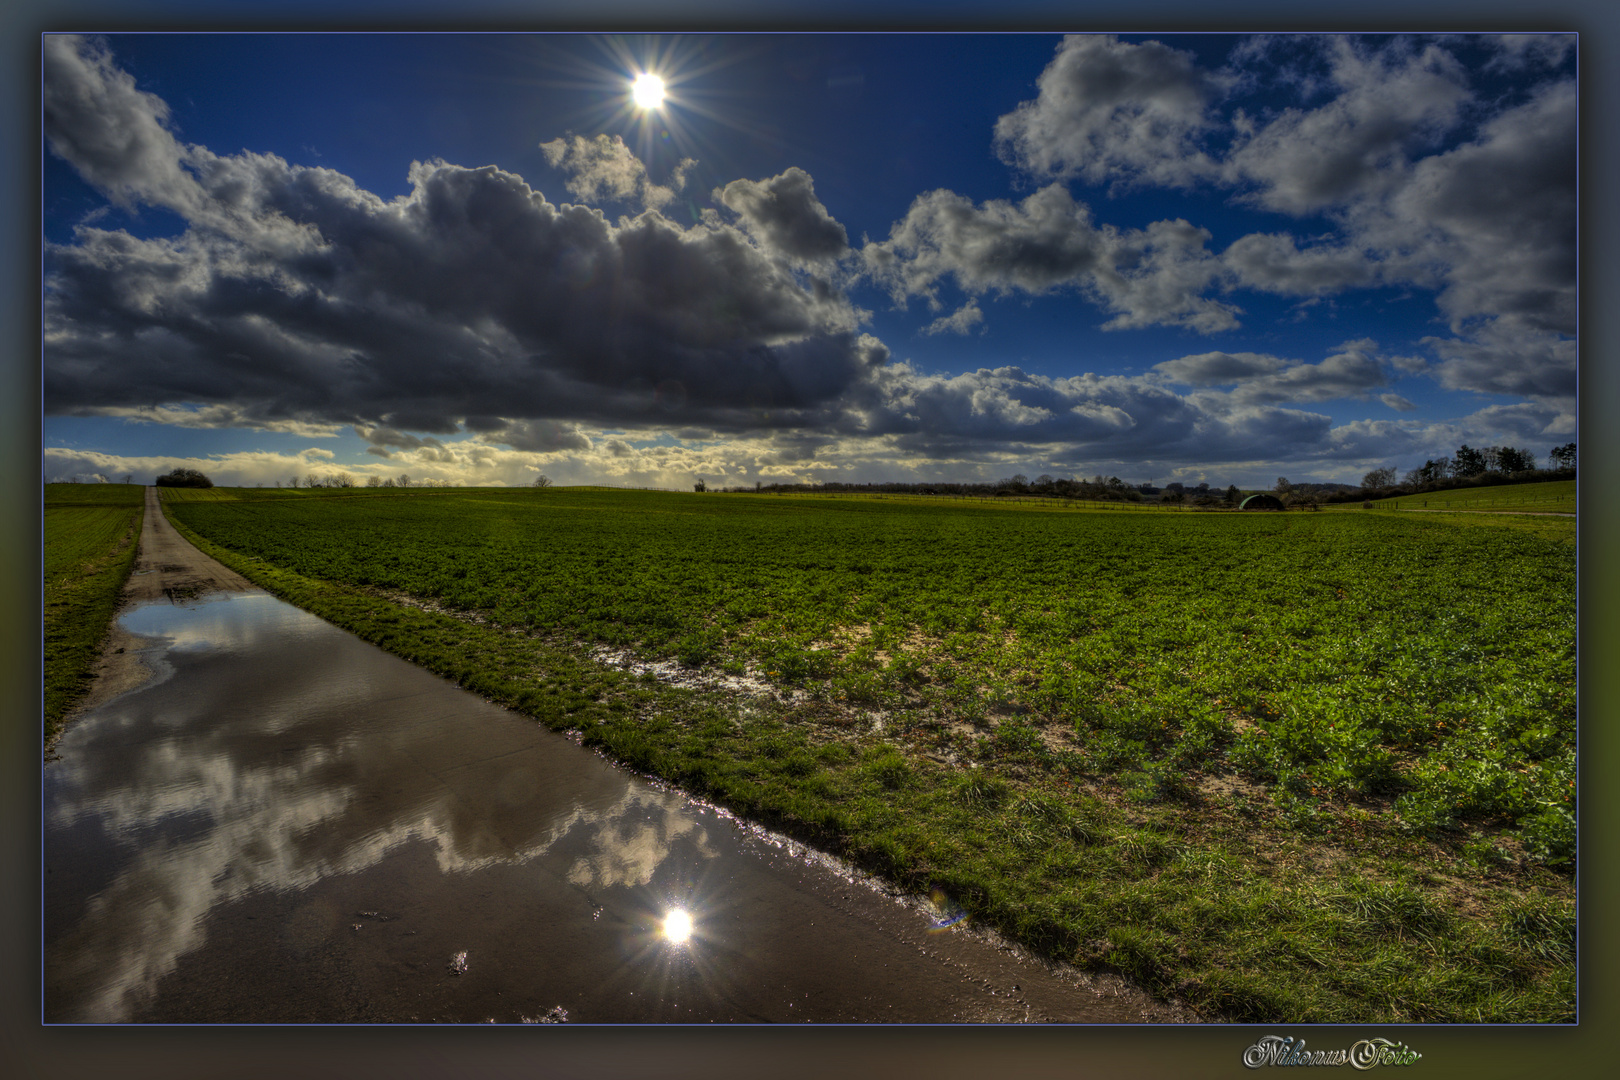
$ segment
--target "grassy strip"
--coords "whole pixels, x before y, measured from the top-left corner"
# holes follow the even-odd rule
[[[288,601],[487,697],[582,738],[623,762],[837,854],[920,894],[938,890],[972,917],[1053,959],[1128,975],[1160,996],[1181,998],[1212,1018],[1276,1022],[1542,1022],[1573,1019],[1575,900],[1569,877],[1522,862],[1510,863],[1489,843],[1466,858],[1351,805],[1330,813],[1307,801],[1280,801],[1242,787],[1204,794],[1151,771],[1098,779],[1072,751],[1052,750],[1025,724],[1004,723],[975,742],[976,768],[943,765],[925,753],[958,738],[928,709],[897,715],[884,730],[823,694],[790,701],[683,690],[601,667],[576,644],[484,625],[400,604],[224,550],[176,521],[178,529],[207,553]]]
[[[60,733],[63,718],[90,687],[92,667],[117,607],[119,595],[134,563],[143,515],[142,488],[134,485],[48,485],[45,492],[44,520],[43,613],[44,690],[43,735],[47,749]]]
[[[1374,502],[1375,508],[1396,508],[1404,510],[1466,510],[1484,512],[1495,510],[1570,513],[1576,512],[1576,480],[1563,480],[1528,484],[1462,488],[1398,496]]]

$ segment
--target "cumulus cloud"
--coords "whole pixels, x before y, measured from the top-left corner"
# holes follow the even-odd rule
[[[778,176],[762,181],[735,180],[713,194],[716,199],[740,216],[745,227],[767,251],[804,263],[822,263],[837,260],[849,252],[847,233],[815,196],[812,178],[800,168],[791,167]]]
[[[1432,376],[1447,389],[1565,400],[1565,408],[1572,406],[1577,387],[1577,347],[1573,339],[1526,326],[1516,320],[1504,319],[1487,322],[1468,338],[1425,337],[1424,341],[1441,359],[1429,369]]]
[[[70,415],[115,417],[133,423],[152,424],[195,429],[215,429],[234,428],[274,432],[314,438],[329,438],[339,435],[340,425],[253,416],[232,405],[222,404],[203,407],[190,407],[170,405],[153,405],[134,407],[83,408],[71,410]]]
[[[1334,227],[1307,240],[1284,232],[1258,232],[1231,242],[1214,268],[1184,244],[1168,272],[1149,276],[1179,299],[1168,322],[1211,330],[1233,325],[1233,309],[1203,295],[1214,287],[1318,298],[1366,287],[1397,285],[1431,289],[1455,336],[1428,342],[1444,357],[1435,370],[1446,387],[1567,394],[1573,382],[1572,353],[1548,338],[1517,361],[1492,345],[1505,336],[1574,335],[1577,87],[1565,70],[1575,41],[1572,35],[1512,35],[1482,40],[1497,51],[1487,69],[1541,72],[1544,80],[1518,97],[1482,100],[1451,42],[1329,35],[1258,39],[1233,51],[1231,68],[1208,72],[1189,54],[1150,41],[1135,46],[1099,36],[1067,38],[1039,80],[1040,94],[997,121],[997,144],[1005,159],[1035,178],[1079,179],[1097,185],[1183,186],[1197,181],[1256,207]],[[1140,326],[1159,321],[1154,303],[1116,293],[1107,300],[1124,313],[1111,326]],[[1295,94],[1296,103],[1245,108],[1245,94]],[[1487,370],[1487,353],[1509,365],[1500,374]],[[932,280],[926,264],[911,276]],[[1549,361],[1549,350],[1572,361]]]
[[[138,89],[132,76],[118,68],[106,43],[71,35],[46,35],[42,40],[42,112],[53,152],[74,166],[84,178],[125,208],[144,202],[181,210],[174,202],[191,203],[195,198],[195,181],[180,168],[182,149],[170,130],[168,105],[159,98]]]
[[[1240,114],[1234,120],[1237,138],[1223,165],[1228,180],[1254,184],[1252,198],[1265,208],[1300,216],[1378,193],[1397,181],[1412,150],[1431,145],[1455,125],[1470,96],[1463,66],[1440,46],[1407,47],[1401,40],[1380,50],[1369,49],[1353,38],[1336,36],[1320,39],[1328,53],[1332,99],[1315,109],[1288,108],[1262,122]]]
[[[382,426],[442,435],[537,420],[622,421],[654,416],[739,430],[822,408],[888,356],[884,345],[859,329],[863,314],[826,282],[808,283],[741,230],[712,220],[683,229],[652,210],[615,224],[593,208],[552,203],[511,172],[433,162],[412,164],[409,194],[386,202],[333,170],[293,166],[272,155],[222,156],[163,140],[125,157],[85,150],[99,138],[90,110],[61,107],[47,116],[46,137],[104,190],[177,208],[190,224],[180,236],[151,238],[81,226],[72,243],[47,245],[44,396],[47,413],[137,408],[159,400],[192,407],[230,406],[244,422]],[[51,98],[75,98],[84,82],[116,91],[160,133],[161,103],[120,77],[102,46],[64,37],[47,76],[73,85],[47,87]]]
[[[657,185],[651,181],[643,163],[633,154],[620,137],[599,134],[593,140],[573,135],[539,144],[550,166],[566,173],[565,188],[573,197],[592,203],[607,200],[638,204],[645,208],[660,208],[668,204],[684,186],[686,174],[696,161],[684,158],[672,172],[669,186]]]
[[[1574,420],[1574,83],[1557,75],[1504,105],[1476,100],[1443,45],[1304,43],[1314,74],[1276,82],[1299,102],[1248,116],[1230,107],[1248,85],[1163,45],[1068,38],[1041,79],[1040,94],[997,125],[999,152],[1033,177],[1119,186],[1205,184],[1307,224],[1246,235],[1212,253],[1210,231],[1178,218],[1129,229],[1101,222],[1059,182],[1012,201],[926,191],[882,239],[856,252],[803,169],[727,184],[690,228],[661,215],[685,170],[656,185],[621,141],[567,137],[544,145],[576,204],[554,202],[510,171],[414,162],[408,194],[386,201],[332,169],[296,167],[270,154],[219,155],[176,139],[163,101],[138,89],[101,43],[67,36],[46,39],[45,134],[51,149],[112,200],[175,210],[188,226],[176,237],[140,237],[83,223],[69,243],[47,244],[44,308],[45,411],[325,435],[352,426],[375,459],[351,471],[469,483],[527,483],[541,469],[557,481],[666,486],[775,477],[982,475],[978,470],[1116,472],[1123,462],[1243,462],[1263,476],[1278,461],[1312,462],[1377,451],[1379,436],[1437,453],[1469,426],[1337,427],[1311,404],[1347,398],[1412,409],[1390,386],[1392,373],[1424,374],[1446,388],[1530,396],[1545,429]],[[1424,339],[1435,360],[1380,355],[1374,342],[1348,342],[1317,363],[1232,348],[1168,359],[1143,376],[1044,377],[1001,363],[957,376],[923,374],[862,328],[868,316],[842,292],[865,279],[901,304],[921,298],[933,313],[924,335],[983,330],[982,297],[1078,296],[1097,307],[1108,330],[1170,326],[1208,335],[1238,326],[1237,289],[1319,302],[1350,289],[1396,285],[1432,288],[1452,333]],[[617,221],[584,203],[599,199],[647,208]],[[243,478],[306,465],[277,459],[239,467]],[[1340,153],[1331,177],[1312,158]]]
[[[947,278],[972,297],[988,292],[1039,295],[1063,288],[1075,288],[1117,315],[1104,326],[1113,329],[1175,324],[1206,333],[1236,326],[1236,307],[1201,295],[1223,272],[1220,261],[1205,248],[1211,234],[1180,220],[1154,222],[1142,230],[1123,230],[1093,223],[1090,208],[1074,200],[1064,187],[1053,183],[1017,203],[994,199],[979,205],[953,191],[937,190],[919,196],[886,240],[869,244],[861,250],[867,273],[887,287],[897,303],[919,295],[938,308],[938,285]]]
[[[1318,244],[1301,249],[1291,235],[1254,233],[1243,237],[1231,244],[1221,256],[1224,266],[1234,274],[1238,285],[1281,295],[1317,297],[1338,293],[1348,289],[1371,286],[1379,282],[1379,265],[1364,251],[1341,244]]]
[[[1213,170],[1214,162],[1198,147],[1196,139],[1213,125],[1206,108],[1222,92],[1223,78],[1198,67],[1192,54],[1152,41],[1129,45],[1110,35],[1077,35],[1066,38],[1038,80],[1039,96],[996,121],[995,142],[1002,159],[1037,177],[1064,179],[1080,177],[1094,184],[1144,182],[1180,187]]]
[[[950,315],[939,317],[922,330],[922,334],[930,336],[946,332],[961,335],[969,334],[975,327],[981,327],[982,333],[983,314],[975,299],[969,301]]]
[[[1227,402],[1240,405],[1319,402],[1348,397],[1365,398],[1371,390],[1387,385],[1387,374],[1376,354],[1377,344],[1367,338],[1343,343],[1336,352],[1317,364],[1291,362],[1268,354],[1211,352],[1184,357],[1155,365],[1152,371],[1173,382],[1197,387],[1232,386],[1224,395]],[[1198,399],[1209,407],[1224,408],[1207,395]]]

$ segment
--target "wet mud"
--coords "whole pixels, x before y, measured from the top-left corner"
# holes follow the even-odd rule
[[[160,589],[119,618],[149,676],[81,716],[44,769],[43,1015],[46,1022],[349,1023],[353,1022],[650,1023],[757,1022],[1160,1022],[1195,1019],[1120,982],[1048,967],[950,918],[949,897],[930,908],[889,893],[848,868],[618,767],[581,746],[252,588],[207,589],[177,603]],[[682,937],[675,912],[690,917],[690,936]]]

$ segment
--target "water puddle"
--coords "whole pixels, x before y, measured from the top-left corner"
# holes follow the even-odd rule
[[[623,770],[575,744],[261,592],[136,607],[120,621],[145,639],[166,676],[104,704],[69,727],[44,773],[44,1016],[47,1022],[640,1022],[1064,1020],[1144,1020],[1140,998],[1048,972],[966,935],[930,935],[928,917],[838,872],[836,865]]]

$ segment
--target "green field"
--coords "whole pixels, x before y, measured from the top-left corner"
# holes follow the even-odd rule
[[[143,488],[136,485],[46,484],[43,505],[43,557],[44,735],[47,747],[58,733],[63,717],[88,687],[90,668],[115,611],[119,593],[134,561],[143,507]]]
[[[283,491],[165,492],[172,520],[230,565],[291,600],[654,773],[833,850],[920,892],[939,888],[974,917],[1057,959],[1124,973],[1217,1017],[1253,1020],[1568,1021],[1574,1010],[1574,525],[1565,519],[1513,519],[1535,527],[1479,527],[1472,515],[1124,513],[945,501],[561,490]],[[591,662],[590,644],[772,683],[778,696],[676,689]]]
[[[1407,510],[1529,511],[1547,513],[1574,513],[1576,509],[1576,480],[1565,480],[1539,483],[1458,489],[1400,496],[1375,502],[1375,508],[1395,508]]]

